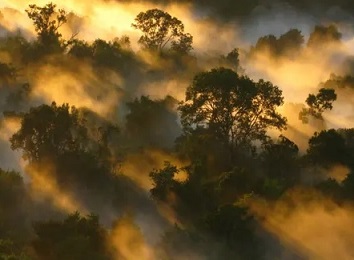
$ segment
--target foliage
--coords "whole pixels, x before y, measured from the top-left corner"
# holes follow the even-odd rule
[[[85,259],[101,260],[106,259],[111,259],[107,250],[105,243],[107,233],[100,225],[97,216],[91,215],[84,217],[77,212],[68,216],[62,221],[52,221],[54,220],[33,223],[36,236],[32,243],[32,246],[38,259],[54,260],[55,259],[70,259],[74,260]]]
[[[184,54],[188,53],[192,48],[193,37],[188,33],[184,33],[184,26],[182,22],[168,13],[158,9],[151,9],[144,12],[139,13],[135,19],[135,23],[132,24],[133,27],[142,31],[144,35],[139,39],[139,43],[145,48],[151,50],[159,51],[163,51],[165,47],[169,47],[170,50],[175,51],[179,53]]]
[[[40,7],[34,4],[29,5],[29,9],[26,10],[27,15],[33,22],[38,37],[38,41],[42,48],[46,48],[49,53],[54,52],[61,51],[63,48],[62,36],[58,30],[61,26],[67,22],[67,16],[66,11],[62,9],[56,10],[56,4],[50,3],[42,7]]]
[[[180,133],[180,127],[178,124],[178,118],[177,114],[174,110],[177,104],[177,100],[170,96],[165,97],[165,99],[157,100],[152,100],[146,96],[141,96],[140,98],[126,104],[129,110],[126,116],[126,123],[125,125],[126,133],[131,143],[137,142],[139,145],[161,147],[165,148],[172,147],[175,139]]]
[[[297,177],[299,169],[299,149],[297,145],[286,137],[281,135],[277,140],[268,139],[263,145],[262,153],[260,155],[262,162],[262,167],[267,176],[272,178],[276,178],[282,181],[285,181],[289,183],[294,183],[297,181]]]
[[[259,38],[255,46],[251,48],[251,54],[259,52],[266,52],[272,57],[279,57],[281,56],[294,57],[298,54],[302,47],[304,43],[304,37],[301,32],[297,29],[291,29],[283,34],[278,38],[273,35],[267,35]]]
[[[321,88],[317,94],[315,95],[310,93],[308,97],[307,96],[306,102],[308,106],[308,108],[304,108],[299,114],[299,119],[304,123],[308,123],[309,119],[308,120],[308,116],[311,116],[317,119],[323,119],[322,116],[323,112],[327,110],[331,110],[333,108],[332,104],[337,98],[337,96],[334,89],[331,89]]]
[[[331,74],[330,77],[330,79],[323,83],[323,87],[328,89],[329,88],[335,89],[350,88],[354,88],[354,77],[351,75],[347,75],[341,76],[333,74]]]
[[[191,85],[187,88],[186,95],[186,101],[182,103],[179,107],[181,114],[182,123],[186,129],[197,126],[207,127],[219,138],[223,141],[228,141],[234,146],[256,140],[263,140],[266,136],[266,130],[271,127],[282,129],[286,126],[286,119],[276,112],[276,108],[283,104],[282,91],[271,83],[263,80],[255,82],[245,76],[240,76],[232,70],[223,68],[218,68],[207,72],[203,72],[196,75]]]
[[[129,44],[129,37],[121,37],[123,38],[118,38],[113,41],[106,41],[101,39],[97,39],[91,44],[85,41],[81,40],[74,39],[71,44],[68,52],[70,56],[76,57],[78,60],[83,59],[91,61],[95,67],[100,68],[106,68],[129,74],[131,70],[137,63],[134,56],[130,49]]]
[[[347,147],[345,138],[339,133],[335,129],[331,129],[326,131],[321,131],[320,133],[316,132],[313,137],[310,138],[309,143],[309,147],[307,152],[307,156],[313,163],[325,165],[329,165],[339,163],[345,164],[349,162],[350,155]]]
[[[138,14],[132,26],[143,34],[139,41],[143,51],[135,51],[128,36],[122,35],[110,39],[96,38],[91,41],[74,38],[66,40],[60,32],[66,22],[71,29],[77,26],[65,10],[58,9],[54,3],[42,6],[30,5],[27,12],[37,34],[36,40],[29,38],[26,31],[0,37],[0,55],[1,111],[5,117],[1,119],[2,163],[18,162],[16,155],[7,153],[7,135],[14,131],[10,141],[12,149],[22,152],[25,160],[21,162],[21,174],[11,171],[0,170],[0,259],[103,259],[128,258],[138,259],[150,251],[150,245],[159,244],[156,259],[277,259],[274,252],[280,247],[279,259],[286,257],[289,250],[281,240],[279,245],[273,243],[276,237],[263,229],[262,210],[254,210],[253,199],[268,202],[275,207],[284,200],[292,206],[298,205],[298,197],[288,197],[289,191],[299,186],[322,192],[324,197],[332,199],[341,206],[354,201],[354,129],[327,129],[310,137],[307,151],[303,151],[304,144],[299,142],[299,146],[289,138],[303,137],[306,127],[294,129],[275,138],[279,130],[285,129],[287,120],[277,110],[284,102],[281,89],[264,79],[254,81],[253,55],[268,53],[273,58],[272,65],[297,64],[297,56],[337,45],[341,40],[341,34],[336,26],[317,26],[311,34],[306,47],[301,30],[292,29],[278,36],[270,34],[260,38],[250,50],[235,48],[225,55],[197,51],[195,57],[191,55],[193,37],[186,32],[182,21],[159,9],[152,9]],[[349,69],[342,75],[332,74],[315,95],[310,93],[301,116],[306,122],[311,117],[322,119],[323,113],[331,109],[337,96],[350,92],[354,81]],[[53,85],[44,86],[46,77],[58,79],[57,86],[68,85],[89,95],[92,109],[58,104],[45,105],[38,89],[52,93]],[[237,2],[237,8],[230,8],[232,0],[210,1],[195,0],[192,5],[212,6],[207,15],[223,14],[218,21],[228,19],[228,15],[244,15],[260,4],[255,0]],[[102,116],[95,112],[96,99],[102,101],[102,95],[113,92],[118,96],[107,97],[116,105],[108,115]],[[171,90],[171,82],[183,82],[192,79],[186,92],[185,100],[179,104],[175,97],[155,98],[165,91],[179,95],[184,83]],[[81,216],[78,212],[63,218],[62,205],[64,204],[100,214],[100,222],[97,215]],[[42,187],[37,187],[35,172],[40,177],[51,177]],[[310,6],[310,2],[287,0],[298,7]],[[88,103],[75,93],[70,98]],[[340,174],[333,177],[331,171],[340,167]],[[243,61],[252,73],[246,77]],[[156,166],[165,159],[171,160],[160,168]],[[151,150],[155,152],[140,161],[138,156],[146,156]],[[218,44],[211,41],[207,47],[212,49]],[[135,219],[127,212],[138,212]],[[203,16],[203,26],[210,24]],[[161,231],[167,231],[159,242]],[[171,221],[179,224],[172,229]],[[140,95],[149,92],[153,97]],[[59,75],[52,74],[52,66]],[[84,17],[77,20],[86,24]],[[40,195],[35,194],[36,188],[41,191]],[[345,6],[343,0],[337,5]]]
[[[220,255],[217,259],[259,259],[259,246],[254,235],[252,226],[253,224],[252,216],[248,215],[247,210],[245,208],[232,205],[223,205],[215,211],[206,216],[204,225],[206,230],[211,235],[225,247],[221,249]]]
[[[339,43],[342,37],[342,35],[338,30],[336,26],[332,24],[333,25],[325,26],[319,25],[315,26],[314,31],[311,33],[307,43],[308,47],[315,48],[319,48],[324,46],[328,46],[330,44],[334,44]]]
[[[30,161],[36,161],[51,156],[55,157],[65,152],[72,151],[83,150],[84,141],[87,137],[85,130],[80,121],[78,110],[74,107],[70,108],[68,104],[63,104],[62,106],[58,106],[53,102],[51,106],[45,105],[30,109],[30,112],[25,115],[21,123],[21,129],[11,137],[10,141],[12,149],[22,149],[23,151],[24,158]]]
[[[155,197],[161,200],[166,200],[169,193],[174,187],[177,183],[174,179],[175,176],[179,171],[176,166],[171,165],[169,162],[165,162],[165,164],[164,168],[160,170],[156,170],[152,171],[149,175],[151,179],[153,182],[153,187],[150,191],[153,197]]]

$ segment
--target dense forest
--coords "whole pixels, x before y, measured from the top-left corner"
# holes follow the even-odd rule
[[[277,1],[265,0],[177,1],[157,0],[135,1],[35,1],[5,0],[0,4],[0,260],[120,260],[285,259],[354,259],[354,2],[350,0]]]

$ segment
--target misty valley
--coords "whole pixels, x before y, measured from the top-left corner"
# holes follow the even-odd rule
[[[131,0],[53,1],[1,0],[0,9],[0,260],[261,260],[354,259],[354,2],[349,0],[308,1],[278,0],[203,1],[199,0]]]

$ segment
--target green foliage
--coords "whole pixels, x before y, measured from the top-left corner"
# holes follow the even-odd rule
[[[38,259],[53,260],[57,259],[60,260],[64,259],[81,260],[87,259],[98,260],[111,259],[108,252],[105,244],[107,235],[105,230],[100,225],[98,221],[98,216],[90,215],[84,217],[77,212],[70,215],[63,221],[52,221],[54,220],[34,223],[34,229],[36,237],[31,244]]]
[[[186,95],[186,101],[180,104],[179,109],[181,112],[182,123],[186,129],[197,126],[206,127],[210,129],[220,140],[230,142],[233,147],[243,143],[247,143],[254,140],[263,140],[266,136],[266,130],[271,127],[282,129],[286,126],[286,119],[276,112],[276,108],[283,104],[282,92],[280,89],[269,82],[262,80],[255,82],[245,76],[240,76],[235,72],[229,69],[219,68],[207,72],[203,72],[196,75],[191,85],[187,88]]]
[[[131,25],[136,29],[143,31],[143,36],[139,39],[139,43],[143,46],[143,48],[160,52],[164,50],[165,47],[169,47],[170,50],[183,54],[188,53],[192,48],[193,37],[189,34],[184,32],[184,26],[182,22],[168,13],[158,9],[151,9],[144,12],[139,13],[135,19],[135,23]]]
[[[336,94],[334,89],[331,89],[321,88],[317,94],[316,95],[312,94],[309,94],[308,99],[307,97],[306,102],[308,106],[308,108],[304,108],[299,114],[299,119],[304,123],[308,123],[309,120],[308,117],[309,116],[322,120],[322,116],[323,112],[327,110],[331,110],[333,108],[332,104],[337,98],[337,94]]]

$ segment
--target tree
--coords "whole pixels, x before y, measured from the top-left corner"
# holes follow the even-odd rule
[[[316,132],[313,137],[310,138],[309,142],[309,146],[306,156],[310,162],[318,165],[329,166],[337,164],[343,164],[345,165],[351,162],[350,157],[351,159],[350,153],[351,154],[347,147],[345,138],[337,131],[332,129],[326,131],[322,131],[319,133]]]
[[[31,162],[50,157],[55,157],[66,152],[82,149],[83,142],[87,137],[86,129],[85,128],[80,121],[78,110],[74,107],[70,108],[68,104],[63,104],[62,106],[58,106],[53,102],[51,106],[43,105],[30,109],[29,113],[25,114],[22,120],[20,130],[13,135],[10,139],[11,144],[11,148],[15,150],[22,149],[24,157]]]
[[[203,224],[205,231],[217,241],[221,242],[223,246],[222,246],[220,254],[216,259],[260,259],[260,245],[254,230],[255,226],[255,222],[252,216],[247,212],[247,208],[228,204],[221,206],[216,210],[210,213],[204,218],[204,222]]]
[[[186,100],[180,104],[181,117],[185,130],[191,129],[194,127],[207,127],[213,132],[215,136],[224,141],[230,142],[233,147],[243,143],[248,143],[254,140],[261,140],[265,138],[267,129],[271,127],[278,129],[284,129],[286,124],[286,119],[276,112],[276,108],[283,104],[282,91],[271,83],[263,80],[255,82],[245,76],[240,76],[232,70],[224,68],[217,68],[210,71],[200,73],[196,75],[192,83],[186,90]]]
[[[327,110],[331,110],[333,108],[332,104],[337,98],[337,96],[334,89],[321,88],[317,94],[318,95],[310,94],[306,100],[306,102],[308,106],[308,108],[303,108],[301,112],[299,114],[299,119],[304,123],[308,123],[309,119],[308,120],[308,116],[313,116],[314,118],[322,120],[322,116],[323,112]]]
[[[316,133],[310,138],[309,142],[309,146],[306,157],[313,163],[324,166],[340,164],[347,166],[354,169],[354,131],[353,127],[348,129],[332,129]]]
[[[178,116],[174,109],[177,104],[177,100],[170,96],[168,96],[160,100],[152,100],[148,97],[141,95],[140,99],[136,99],[132,102],[128,102],[127,105],[129,112],[126,116],[126,133],[132,143],[135,142],[140,145],[155,146],[166,148],[173,146],[175,140],[181,132],[181,129],[178,123]]]
[[[268,35],[261,37],[258,39],[256,44],[255,47],[253,47],[252,51],[264,51],[269,52],[270,55],[276,55],[277,53],[277,38],[273,35]]]
[[[223,61],[231,68],[237,72],[239,72],[243,73],[244,71],[240,64],[240,50],[237,48],[235,48],[231,50],[226,56],[222,56]]]
[[[289,31],[281,35],[278,40],[278,49],[279,47],[281,53],[290,55],[293,54],[297,54],[298,52],[301,48],[304,43],[304,37],[299,29],[290,29]]]
[[[338,30],[338,28],[334,25],[324,26],[319,25],[315,26],[314,31],[311,33],[307,43],[307,46],[311,48],[317,48],[326,46],[329,44],[333,44],[340,43],[341,37],[342,39],[342,35]]]
[[[140,37],[139,42],[145,49],[153,50],[158,51],[162,51],[165,47],[169,46],[171,50],[184,54],[189,52],[192,48],[193,37],[188,33],[184,33],[184,26],[182,22],[178,19],[163,11],[158,9],[151,9],[147,11],[139,13],[135,19],[135,23],[131,26],[142,31],[144,35]]]
[[[179,171],[176,166],[171,165],[169,162],[165,162],[165,165],[163,169],[157,170],[152,171],[149,175],[151,179],[153,182],[154,187],[150,190],[152,196],[158,199],[163,201],[166,200],[168,195],[177,184],[177,181],[173,180],[175,176]]]
[[[299,150],[297,145],[286,137],[281,135],[277,140],[273,140],[269,138],[262,146],[262,151],[260,155],[261,165],[262,171],[265,175],[264,174],[263,187],[263,191],[262,195],[267,195],[273,197],[277,197],[282,194],[285,189],[293,185],[298,181],[299,177],[300,170],[299,159]]]
[[[92,58],[93,54],[93,48],[85,41],[76,39],[74,40],[73,40],[68,53],[73,56],[79,59]]]
[[[20,31],[13,35],[9,35],[6,37],[0,37],[0,51],[3,52],[8,53],[8,54],[11,58],[11,60],[12,64],[16,64],[17,67],[20,67],[23,61],[25,61],[31,48],[31,43],[24,37]]]
[[[92,52],[92,57],[96,66],[108,67],[108,68],[121,70],[119,72],[127,72],[127,73],[131,72],[128,66],[131,65],[134,60],[131,52],[127,48],[123,48],[119,39],[117,41],[109,42],[105,41],[101,39],[96,39],[91,46]]]
[[[30,5],[26,12],[29,18],[33,21],[40,45],[47,48],[50,51],[57,51],[62,50],[63,46],[62,45],[61,35],[58,30],[61,26],[67,22],[67,16],[66,11],[62,9],[56,10],[56,4],[50,3],[42,7],[40,7],[34,4]]]
[[[107,233],[100,225],[97,216],[91,215],[84,217],[77,212],[68,216],[62,221],[52,221],[54,220],[34,223],[33,227],[36,235],[36,237],[32,242],[32,246],[38,259],[54,260],[64,259],[81,260],[88,259],[99,260],[112,259],[109,254],[105,242],[107,237]]]
[[[21,127],[10,139],[12,150],[21,149],[24,157],[31,169],[39,173],[48,171],[48,164],[51,168],[51,173],[61,188],[66,189],[74,188],[75,189],[85,187],[85,191],[95,192],[101,189],[100,194],[108,195],[113,189],[113,183],[116,179],[112,172],[118,159],[112,160],[113,152],[111,149],[111,142],[110,138],[117,133],[117,128],[105,121],[99,118],[93,118],[95,114],[88,115],[85,111],[77,109],[66,104],[58,106],[54,103],[50,106],[46,105],[42,105],[38,107],[31,108],[29,112],[23,115]],[[102,190],[105,186],[104,193]]]
[[[349,88],[354,88],[354,76],[350,75],[338,76],[340,75],[331,74],[329,79],[325,82],[322,84],[324,88],[328,88],[339,89],[348,87]]]
[[[259,38],[255,46],[251,49],[251,53],[257,51],[263,52],[264,51],[268,52],[272,56],[283,56],[285,55],[290,57],[294,57],[298,52],[301,48],[304,42],[304,38],[301,32],[297,29],[291,29],[283,34],[278,38],[273,35],[267,35]]]

